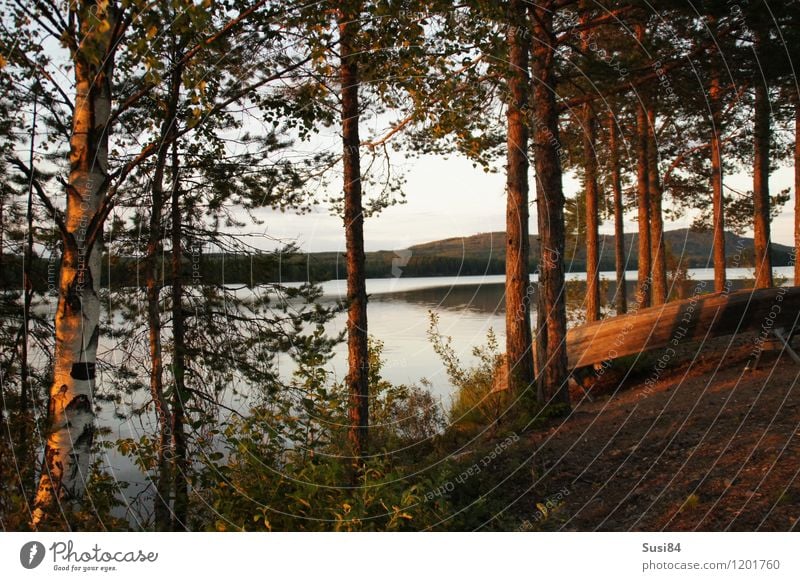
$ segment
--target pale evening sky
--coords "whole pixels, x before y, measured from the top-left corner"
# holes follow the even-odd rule
[[[424,156],[404,161],[406,203],[385,209],[380,215],[368,218],[365,227],[365,243],[367,251],[403,249],[415,244],[441,239],[504,230],[505,214],[505,178],[502,172],[487,175],[482,169],[472,167],[472,162],[460,156],[442,157]],[[331,215],[325,207],[318,207],[313,213],[300,216],[264,210],[257,214],[266,222],[256,229],[274,237],[297,241],[305,252],[344,250],[344,233],[341,219]],[[772,223],[772,240],[782,244],[793,245],[793,199]],[[782,167],[771,175],[771,193],[793,186],[793,167]],[[752,178],[744,174],[726,176],[726,183],[741,192],[752,188]],[[564,181],[565,192],[568,196],[579,190],[579,182],[572,176],[566,175]],[[687,216],[679,220],[666,222],[666,230],[688,227],[692,220]],[[630,233],[637,229],[633,211],[626,214],[625,230]],[[532,204],[530,225],[531,233],[536,233],[536,211]],[[613,233],[611,221],[606,221],[600,230],[604,233]],[[531,191],[531,204],[535,198]]]

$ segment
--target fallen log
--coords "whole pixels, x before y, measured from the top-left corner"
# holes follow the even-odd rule
[[[700,281],[691,298],[612,317],[570,329],[567,334],[568,369],[572,370],[660,348],[672,348],[695,341],[759,330],[762,343],[772,335],[781,340],[793,359],[797,356],[788,344],[794,330],[800,323],[800,287],[787,287],[743,290],[731,293],[702,294],[707,283]],[[507,387],[504,359],[495,377],[492,392],[505,391]]]
[[[786,287],[740,291],[729,293],[700,294],[704,287],[699,282],[691,298],[637,311],[629,314],[606,319],[571,329],[566,335],[569,367],[573,369],[659,348],[672,347],[698,340],[760,330],[766,335],[777,329],[795,329],[800,313],[800,287]]]

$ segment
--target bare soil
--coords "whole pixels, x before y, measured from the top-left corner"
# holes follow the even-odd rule
[[[547,429],[526,433],[515,447],[517,456],[506,461],[525,468],[492,493],[503,496],[502,528],[524,530],[637,531],[786,531],[800,529],[800,393],[797,387],[800,368],[787,354],[776,351],[764,352],[757,370],[745,369],[752,357],[755,334],[715,339],[703,345],[688,346],[671,358],[670,367],[650,382],[660,353],[655,353],[633,367],[639,370],[622,377],[611,374],[589,391],[592,401],[579,388],[574,395],[581,400],[568,418],[555,420]]]

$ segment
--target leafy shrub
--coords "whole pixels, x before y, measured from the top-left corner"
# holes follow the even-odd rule
[[[423,503],[420,491],[430,487],[425,477],[406,477],[396,458],[403,456],[404,464],[422,456],[421,450],[414,457],[411,451],[436,436],[444,428],[444,418],[439,405],[423,387],[394,385],[384,380],[381,375],[383,344],[371,340],[369,380],[372,397],[370,442],[373,453],[358,470],[354,469],[347,441],[347,395],[345,386],[338,384],[328,387],[328,378],[320,365],[300,363],[288,389],[255,407],[244,417],[237,417],[228,422],[220,435],[223,449],[219,454],[206,456],[196,479],[202,497],[196,517],[201,528],[217,530],[292,530],[309,531],[402,530],[421,529],[440,519],[444,501]]]
[[[452,429],[463,432],[470,432],[494,424],[502,415],[506,408],[508,396],[505,392],[492,392],[495,376],[504,359],[500,351],[497,338],[492,329],[488,330],[486,345],[473,347],[472,354],[477,360],[476,364],[468,368],[463,365],[452,346],[452,338],[441,335],[438,326],[438,316],[431,311],[428,336],[434,350],[444,365],[448,378],[456,390],[449,411],[449,419]]]

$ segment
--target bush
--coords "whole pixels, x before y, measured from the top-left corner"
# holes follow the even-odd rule
[[[508,392],[492,392],[495,376],[499,367],[505,360],[499,349],[497,338],[492,329],[488,331],[486,345],[473,347],[472,353],[477,359],[477,363],[466,369],[452,348],[452,338],[443,336],[438,330],[438,316],[431,311],[428,335],[435,351],[442,361],[449,379],[455,389],[452,403],[448,414],[451,428],[457,432],[469,433],[495,424],[502,416],[507,407]]]
[[[292,530],[305,531],[408,530],[424,528],[441,519],[444,501],[422,503],[421,491],[431,487],[426,477],[407,477],[402,466],[419,459],[429,450],[431,441],[445,426],[441,407],[423,387],[390,384],[381,377],[383,345],[377,341],[370,341],[371,445],[372,454],[358,471],[352,466],[347,439],[347,395],[345,385],[328,386],[319,366],[299,366],[293,382],[271,400],[252,409],[248,415],[229,421],[220,435],[224,447],[220,454],[206,456],[196,481],[203,496],[198,516],[202,528],[217,530]]]

